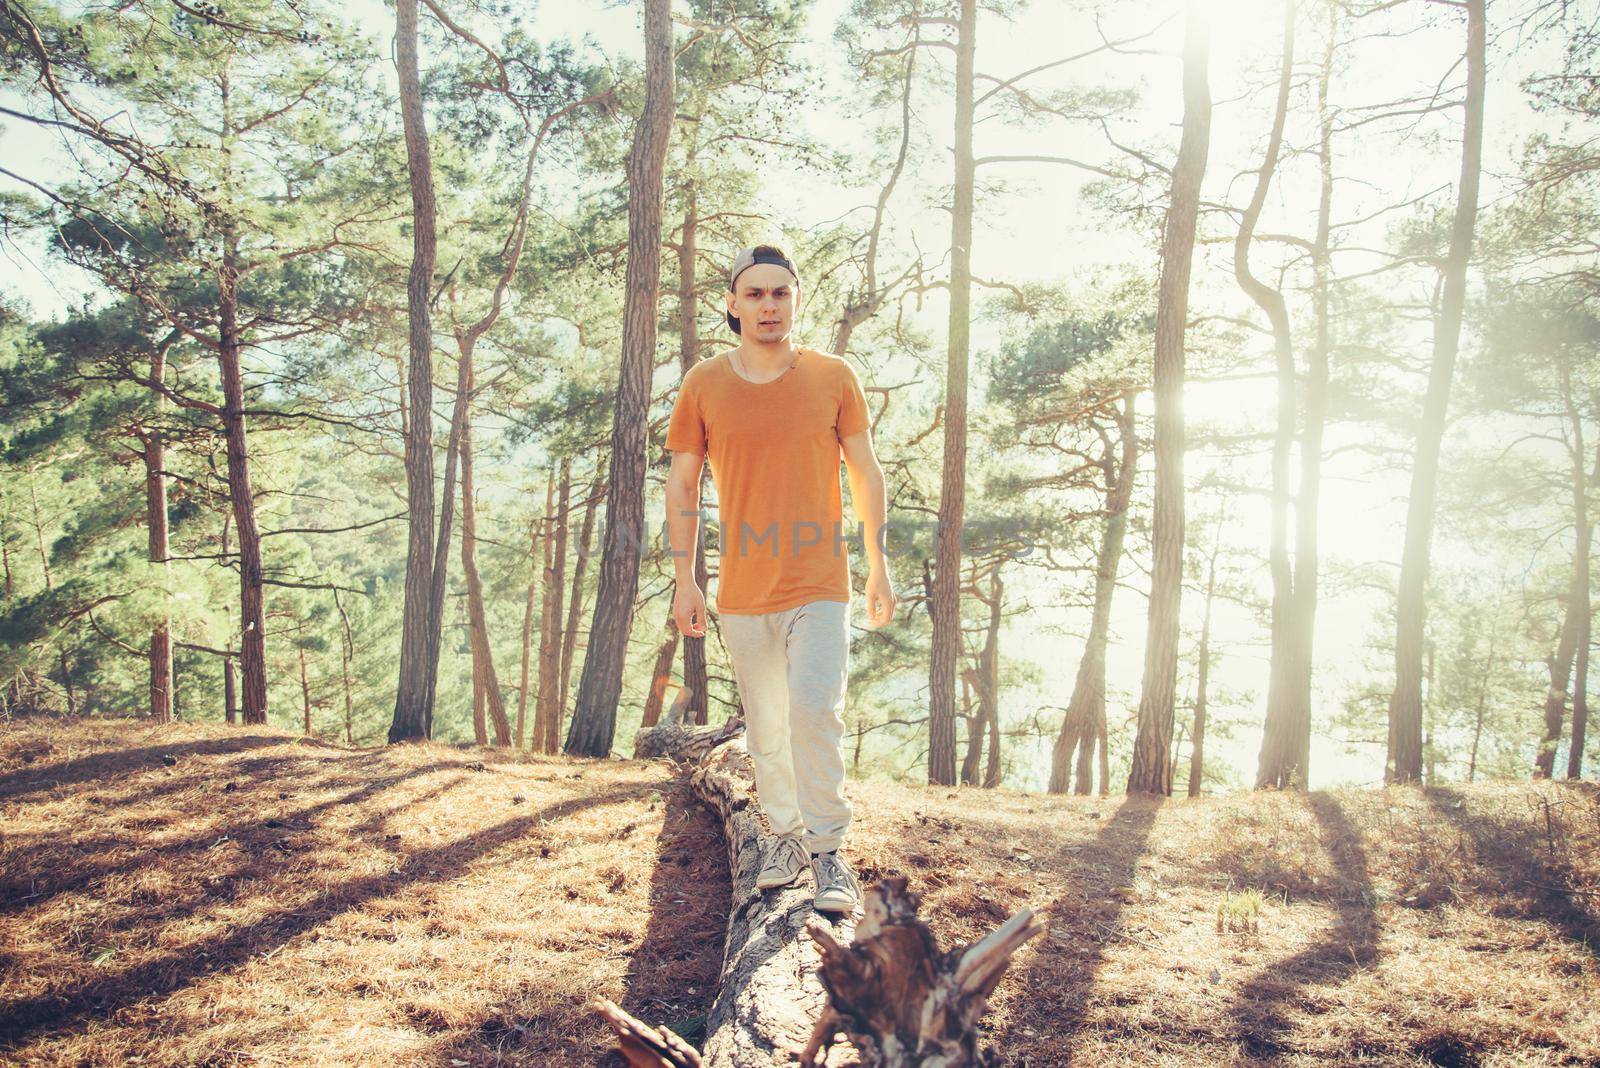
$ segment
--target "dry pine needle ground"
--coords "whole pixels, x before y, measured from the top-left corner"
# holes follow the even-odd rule
[[[0,1064],[586,1065],[605,1064],[610,1032],[583,1007],[596,994],[692,1035],[716,983],[730,889],[717,825],[662,762],[580,761],[427,745],[351,751],[274,729],[100,721],[0,724]],[[1174,1064],[1590,1065],[1600,1063],[1600,792],[1591,784],[1502,784],[1444,789],[1247,795],[1192,802],[1053,797],[852,782],[857,821],[846,849],[867,881],[895,872],[910,877],[944,946],[979,937],[1024,903],[1044,912],[1052,930],[1021,950],[984,1024],[1006,1065]]]

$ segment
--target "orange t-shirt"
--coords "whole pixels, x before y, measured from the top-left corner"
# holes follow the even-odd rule
[[[843,358],[799,346],[796,364],[778,379],[757,385],[735,372],[727,353],[696,363],[684,376],[669,423],[666,448],[708,456],[719,503],[720,572],[715,602],[718,611],[737,615],[776,612],[815,600],[850,601],[849,538],[854,531],[844,528],[840,482],[841,440],[870,426],[865,394],[854,368]]]

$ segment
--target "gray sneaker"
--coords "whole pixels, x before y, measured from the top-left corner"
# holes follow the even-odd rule
[[[845,860],[834,851],[825,853],[811,857],[811,865],[815,880],[816,890],[814,906],[817,911],[836,913],[852,913],[860,907],[861,893],[857,877]]]
[[[790,885],[796,882],[805,869],[807,853],[798,835],[778,836],[767,849],[763,864],[756,878],[756,889],[765,890]]]

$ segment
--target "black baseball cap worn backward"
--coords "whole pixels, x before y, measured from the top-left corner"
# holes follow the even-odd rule
[[[757,264],[771,264],[783,267],[793,275],[798,285],[798,272],[791,259],[772,246],[758,246],[754,248],[741,249],[736,255],[730,272],[730,291],[736,291],[738,277],[745,270]],[[735,334],[741,334],[741,328],[738,320],[731,311],[725,313],[728,324]]]

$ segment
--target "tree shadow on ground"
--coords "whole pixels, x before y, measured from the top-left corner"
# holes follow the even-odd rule
[[[163,766],[164,757],[227,755],[251,749],[284,745],[288,740],[281,736],[243,735],[229,738],[199,740],[129,749],[116,749],[51,764],[31,765],[0,774],[0,800],[13,800],[58,787],[123,777]]]
[[[661,788],[664,811],[649,873],[649,915],[642,941],[630,952],[621,1007],[649,1024],[667,1026],[697,1045],[703,1036],[705,1014],[717,992],[730,889],[722,831],[716,818],[689,789],[685,779],[675,778]],[[431,1053],[436,1063],[524,1062],[529,1057],[550,1056],[549,1038],[570,1020],[570,1003],[552,1002],[547,983],[536,976],[505,992],[467,1031],[454,1033]],[[609,1051],[598,1060],[601,1065],[622,1065],[621,1056]],[[598,1016],[592,1017],[596,1030],[606,1029]]]
[[[1323,845],[1329,855],[1338,883],[1333,899],[1337,912],[1333,928],[1318,942],[1288,959],[1267,964],[1236,993],[1230,1013],[1235,1021],[1234,1037],[1254,1057],[1271,1057],[1285,1051],[1281,1039],[1294,1025],[1290,1014],[1302,989],[1313,984],[1337,984],[1377,961],[1381,927],[1375,913],[1373,884],[1359,828],[1352,822],[1337,799],[1326,793],[1307,794],[1304,802],[1317,820]]]
[[[275,795],[303,793],[359,782],[357,787],[339,796],[272,817],[245,814],[222,825],[209,827],[201,834],[153,846],[145,846],[123,859],[105,859],[119,850],[126,853],[138,843],[127,834],[73,835],[46,834],[30,841],[14,834],[5,852],[5,871],[0,874],[0,915],[26,913],[63,894],[81,891],[102,881],[148,868],[181,863],[210,850],[225,838],[241,843],[252,855],[268,849],[282,849],[288,834],[313,829],[313,821],[327,812],[362,803],[413,778],[434,773],[449,765],[423,765],[392,774],[359,778],[360,770],[344,765],[306,767],[293,760],[251,760],[253,775],[235,774],[227,778],[236,788],[224,791],[212,769],[175,777],[157,790],[138,790],[95,800],[98,806],[132,809],[148,802],[153,795],[176,795],[188,790],[204,790],[207,798],[221,794],[225,804],[244,813],[261,812]],[[227,891],[227,883],[241,877],[241,873],[211,870],[224,884],[213,888],[210,898]],[[179,902],[168,901],[163,920],[176,919]],[[247,864],[242,876],[252,878],[261,874],[254,864]],[[350,833],[376,831],[370,821]],[[442,792],[460,781],[458,777],[434,792]],[[206,902],[204,893],[195,900],[196,907]]]
[[[1015,991],[1008,1004],[1010,1023],[994,1037],[994,1045],[1008,1054],[1045,1054],[1053,1065],[1072,1063],[1074,1038],[1083,1023],[1085,1007],[1098,972],[1104,962],[1106,943],[1119,936],[1118,924],[1153,826],[1166,798],[1130,794],[1100,827],[1092,840],[1076,848],[1070,847],[1050,861],[1052,868],[1066,871],[1069,887],[1045,907],[1051,930],[1039,943],[1026,974],[1009,980]],[[1052,1033],[1045,1037],[1021,1032],[1019,1021],[1049,1019]]]
[[[1546,921],[1568,940],[1600,960],[1600,918],[1592,888],[1575,886],[1573,867],[1567,857],[1565,817],[1552,809],[1550,799],[1533,793],[1528,800],[1542,809],[1532,821],[1524,815],[1505,818],[1475,809],[1472,793],[1438,786],[1423,794],[1435,811],[1462,836],[1461,845],[1469,849],[1477,889],[1496,902],[1493,914]],[[1591,790],[1586,783],[1575,791],[1580,798]],[[1575,784],[1562,784],[1564,789],[1573,789]]]
[[[560,819],[588,808],[641,796],[640,787],[627,787],[552,804],[436,847],[409,853],[395,870],[345,881],[284,905],[273,907],[251,923],[208,938],[194,940],[157,959],[90,977],[74,977],[37,993],[0,1002],[0,1052],[48,1033],[83,1027],[136,1002],[161,997],[283,945],[335,917],[412,886],[450,883],[464,869],[537,832],[544,821]],[[232,879],[249,881],[284,878],[271,864],[238,873]],[[147,912],[152,937],[169,918],[159,905]]]

